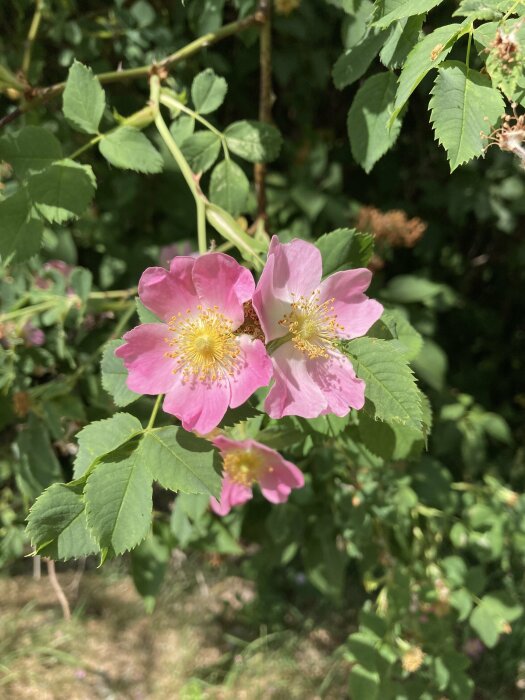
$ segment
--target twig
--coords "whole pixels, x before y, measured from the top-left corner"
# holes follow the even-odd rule
[[[52,559],[45,558],[49,580],[54,590],[63,612],[64,619],[68,621],[71,619],[71,615],[70,606],[56,575],[55,567],[55,563]]]
[[[272,48],[271,25],[271,4],[270,0],[264,0],[260,5],[260,9],[264,16],[264,22],[260,34],[260,84],[259,107],[259,118],[262,123],[272,123],[272,106],[273,98],[271,73],[272,69]],[[257,209],[259,218],[266,220],[266,190],[265,186],[266,174],[266,164],[257,162],[254,167],[254,176],[257,199]]]
[[[41,578],[41,556],[36,554],[33,558],[33,579],[36,580],[40,580]]]
[[[43,0],[36,0],[35,12],[30,27],[26,41],[24,51],[21,68],[23,73],[27,78],[31,62],[32,50],[39,28],[42,16]]]
[[[134,68],[107,72],[96,75],[102,84],[122,81],[139,77],[146,77],[156,72],[168,70],[172,65],[188,58],[202,49],[230,36],[243,31],[257,24],[264,22],[264,14],[258,9],[254,14],[226,25],[214,32],[210,32],[198,38],[177,51],[171,54],[157,64],[150,64]],[[25,94],[26,101],[24,105],[0,119],[0,128],[12,121],[22,114],[36,107],[45,103],[61,94],[65,87],[66,83],[62,82],[51,86],[30,88]]]

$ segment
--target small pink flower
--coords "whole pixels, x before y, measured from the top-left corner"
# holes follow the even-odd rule
[[[46,272],[51,270],[55,270],[65,278],[68,280],[75,266],[69,264],[62,260],[57,259],[47,261],[43,266],[43,270]],[[36,286],[42,289],[47,289],[52,285],[52,281],[49,277],[41,276],[35,276],[35,282]]]
[[[272,355],[275,382],[265,402],[265,409],[272,418],[294,415],[311,418],[330,413],[340,416],[346,415],[352,407],[358,409],[363,408],[365,383],[357,378],[350,360],[338,350],[338,340],[363,336],[383,312],[383,306],[363,294],[370,284],[372,273],[366,269],[357,269],[338,272],[322,281],[322,261],[320,251],[312,244],[297,239],[282,245],[274,235],[268,253],[268,259],[254,294],[252,303],[259,317],[267,342],[282,340]]]
[[[125,344],[118,348],[115,354],[123,359],[128,372],[127,386],[133,391],[144,394],[166,394],[163,406],[165,411],[179,417],[185,429],[205,434],[217,426],[229,407],[240,407],[257,388],[267,385],[271,377],[271,362],[261,341],[244,334],[234,334],[244,321],[243,304],[251,298],[255,285],[251,273],[229,256],[221,253],[208,253],[197,258],[177,257],[172,260],[169,271],[159,267],[145,269],[139,283],[139,296],[144,305],[163,321],[139,325],[124,335]]]
[[[181,241],[179,242],[170,244],[161,248],[159,255],[159,262],[161,266],[168,268],[172,259],[177,256],[181,256],[198,257],[198,253],[194,251],[193,247],[189,241]]]
[[[41,346],[45,344],[46,337],[44,332],[39,328],[33,325],[31,321],[28,321],[25,325],[22,330],[22,334],[28,346]]]
[[[221,435],[213,440],[213,444],[220,449],[223,459],[223,478],[220,502],[212,496],[210,503],[212,510],[218,515],[223,516],[229,513],[232,507],[243,504],[253,497],[252,486],[254,482],[258,482],[264,497],[273,504],[286,502],[292,489],[304,487],[304,476],[298,467],[285,459],[276,451],[254,440],[234,441]]]

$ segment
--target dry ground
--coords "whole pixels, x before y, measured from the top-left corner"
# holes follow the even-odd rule
[[[269,633],[264,624],[247,625],[245,613],[255,595],[251,586],[240,578],[184,565],[169,575],[154,613],[147,615],[130,579],[118,572],[89,571],[83,575],[76,595],[70,588],[75,579],[72,571],[58,572],[61,583],[73,603],[73,619],[66,623],[45,573],[38,582],[29,574],[0,579],[0,698],[8,700],[96,700],[100,699],[129,700],[231,700],[344,698],[348,667],[333,653],[336,645],[327,629],[313,623],[297,625],[297,613],[289,612],[296,621],[286,629],[286,615],[281,631]]]

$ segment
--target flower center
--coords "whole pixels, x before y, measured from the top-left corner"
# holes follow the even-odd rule
[[[233,450],[224,455],[223,460],[225,474],[231,482],[247,487],[257,481],[265,469],[264,461],[260,454],[249,450]]]
[[[292,342],[296,348],[300,350],[310,359],[322,357],[328,357],[328,349],[333,346],[336,339],[338,330],[344,330],[344,327],[337,323],[337,316],[334,312],[335,297],[319,303],[320,290],[316,290],[308,297],[300,296],[291,303],[290,313],[285,315],[278,323],[287,328],[292,337]]]
[[[192,378],[202,381],[216,381],[233,375],[237,362],[237,358],[240,353],[232,327],[232,321],[219,312],[217,306],[206,309],[199,305],[197,315],[189,317],[179,313],[170,319],[168,325],[169,329],[174,335],[165,341],[174,349],[164,355],[177,360],[177,365],[173,372],[181,371],[185,380]],[[191,314],[189,309],[186,313]]]

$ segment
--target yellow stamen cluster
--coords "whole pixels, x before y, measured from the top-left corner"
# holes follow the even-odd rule
[[[259,453],[248,450],[234,450],[225,454],[223,459],[225,475],[234,483],[247,487],[251,486],[261,475],[266,470],[263,458]],[[267,470],[272,471],[271,466]]]
[[[328,357],[328,349],[333,346],[336,339],[338,330],[344,330],[343,326],[337,323],[337,316],[334,312],[333,298],[320,302],[320,290],[316,289],[309,297],[300,296],[291,303],[291,311],[280,320],[279,324],[287,328],[292,337],[292,343],[310,359],[322,357]]]
[[[173,335],[165,340],[174,349],[165,353],[166,357],[177,359],[177,365],[173,372],[182,372],[184,381],[192,378],[202,382],[216,381],[233,376],[236,367],[239,350],[230,320],[218,311],[218,306],[206,309],[201,306],[197,306],[198,314],[192,314],[188,308],[185,315],[180,312],[169,320],[168,326]]]

